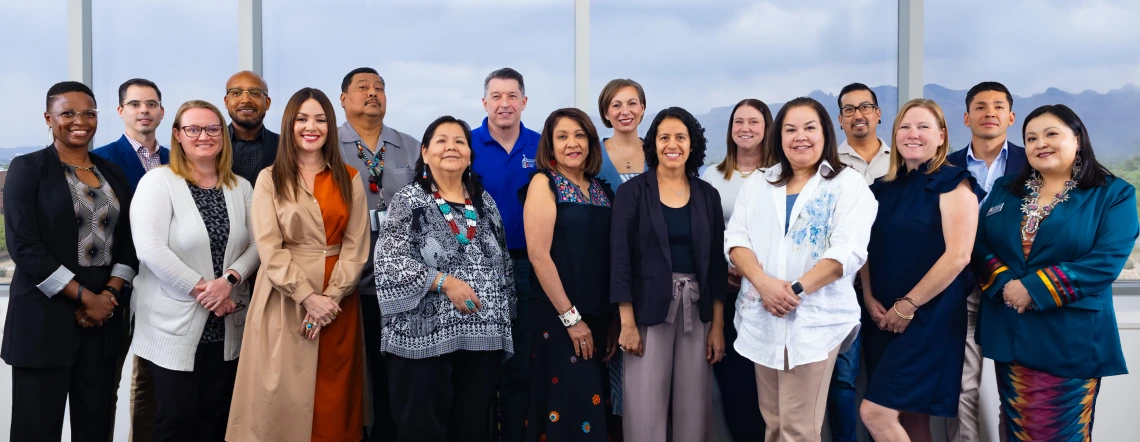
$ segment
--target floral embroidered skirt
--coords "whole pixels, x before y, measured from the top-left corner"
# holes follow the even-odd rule
[[[567,328],[563,326],[553,306],[545,300],[531,300],[531,315],[533,359],[531,375],[530,408],[527,421],[527,440],[532,442],[553,441],[607,441],[607,429],[609,381],[608,372],[604,363],[607,332],[612,320],[612,315],[594,316],[583,315],[583,320],[590,329],[596,351],[589,361],[576,355]]]

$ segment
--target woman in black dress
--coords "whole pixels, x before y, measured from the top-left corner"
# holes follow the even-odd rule
[[[609,239],[612,193],[606,181],[595,178],[601,167],[601,149],[595,128],[586,114],[576,108],[555,110],[546,120],[537,151],[538,171],[525,191],[524,220],[529,255],[533,268],[531,279],[531,312],[534,349],[527,437],[530,441],[557,440],[607,440],[607,418],[608,376],[603,362],[607,332],[612,323],[613,309],[609,301]]]

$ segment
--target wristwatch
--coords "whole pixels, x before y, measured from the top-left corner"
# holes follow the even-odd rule
[[[225,276],[226,281],[228,282],[230,286],[236,286],[239,282],[239,278],[231,273],[226,273]]]
[[[801,283],[797,280],[791,284],[791,288],[794,294],[802,298],[804,295],[804,290]]]

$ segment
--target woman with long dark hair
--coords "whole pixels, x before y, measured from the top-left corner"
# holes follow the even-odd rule
[[[227,440],[298,440],[359,441],[363,438],[364,366],[361,323],[356,288],[365,261],[368,257],[369,227],[362,179],[357,171],[342,162],[333,105],[322,91],[305,87],[291,97],[284,112],[279,151],[273,166],[262,171],[255,186],[252,210],[253,227],[261,260],[247,321],[229,424]]]

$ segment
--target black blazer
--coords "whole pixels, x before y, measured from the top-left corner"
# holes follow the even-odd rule
[[[610,295],[612,303],[633,302],[636,324],[647,326],[657,325],[665,321],[672,298],[672,265],[668,234],[661,207],[660,193],[655,168],[631,179],[619,187],[614,203],[611,230],[611,264]],[[727,289],[727,264],[723,250],[725,227],[719,192],[711,185],[696,177],[690,176],[692,233],[700,298],[698,302],[700,317],[703,322],[711,322],[713,315],[713,299],[725,300]]]
[[[77,281],[93,292],[99,293],[110,277],[111,267],[79,267],[77,253],[78,231],[71,193],[56,148],[50,145],[42,150],[17,157],[11,162],[3,194],[7,245],[15,265],[0,356],[10,365],[31,368],[66,367],[71,365],[82,333],[102,333],[105,341],[105,357],[116,357],[124,350],[122,338],[128,315],[129,290],[122,291],[114,316],[100,328],[84,329],[76,324],[74,317],[78,304],[60,293],[49,298],[36,287],[62,265],[75,274]],[[113,264],[123,264],[137,270],[138,263],[130,233],[129,210],[132,192],[127,178],[118,165],[98,155],[90,154],[91,161],[102,173],[118,199],[121,213],[115,231],[113,243]]]

